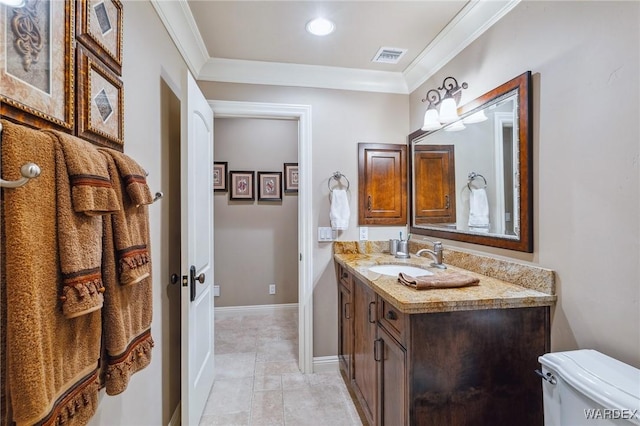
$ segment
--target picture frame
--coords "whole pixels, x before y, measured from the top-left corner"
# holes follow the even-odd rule
[[[229,171],[230,193],[230,199],[237,201],[254,201],[255,196],[254,191],[255,171]]]
[[[122,81],[112,71],[107,68],[86,49],[82,45],[78,45],[78,108],[77,135],[100,145],[123,151],[124,139],[124,90]]]
[[[228,181],[227,176],[228,162],[214,162],[213,171],[213,186],[214,192],[228,192]]]
[[[15,8],[4,6],[0,7],[0,44],[4,50],[0,57],[0,115],[34,127],[59,129],[65,131],[73,131],[75,115],[74,108],[75,55],[73,30],[74,26],[75,1],[52,1],[42,2],[27,0],[25,7]],[[29,27],[31,38],[20,32]]]
[[[282,201],[282,172],[258,171],[258,201]]]
[[[284,193],[298,193],[298,163],[284,163]]]
[[[104,62],[112,70],[121,77],[123,49],[123,19],[122,14],[123,6],[120,0],[78,0],[77,5],[76,39]]]

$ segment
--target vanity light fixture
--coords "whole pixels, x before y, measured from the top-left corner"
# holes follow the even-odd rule
[[[479,111],[472,114],[467,117],[463,118],[462,122],[465,124],[479,123],[487,120],[488,118],[485,113],[483,109]]]
[[[421,102],[430,101],[424,116],[424,122],[421,130],[430,131],[440,129],[443,124],[448,124],[458,120],[457,107],[460,100],[462,89],[468,88],[468,84],[464,81],[460,86],[454,77],[446,77],[443,81],[442,86],[437,89],[432,89],[428,91],[426,97]],[[440,95],[440,91],[444,91],[444,95]]]
[[[306,25],[306,29],[310,34],[318,36],[325,36],[333,32],[335,28],[335,26],[333,22],[327,19],[319,17],[310,21]]]
[[[462,121],[458,120],[444,127],[444,131],[451,132],[460,131],[465,129],[466,128]]]

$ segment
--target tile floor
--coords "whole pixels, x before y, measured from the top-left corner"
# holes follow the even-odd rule
[[[216,377],[200,425],[285,425],[289,426],[318,425],[342,426],[362,424],[342,379],[338,371],[305,375],[298,370],[297,309],[289,309],[268,314],[261,313],[243,314],[224,312],[215,314],[215,359]]]

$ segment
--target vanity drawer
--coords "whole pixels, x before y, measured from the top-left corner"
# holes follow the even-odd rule
[[[400,343],[404,346],[406,346],[405,339],[405,330],[407,329],[408,319],[408,315],[401,312],[384,299],[378,297],[378,304],[379,307],[378,316],[380,324]]]
[[[351,275],[343,265],[337,264],[337,272],[338,278],[340,283],[345,286],[347,290],[351,291]]]

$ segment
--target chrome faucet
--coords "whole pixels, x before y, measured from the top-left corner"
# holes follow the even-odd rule
[[[422,249],[416,252],[416,256],[421,256],[424,252],[430,255],[434,261],[431,264],[431,266],[441,269],[446,269],[447,267],[443,263],[443,246],[441,242],[435,241],[433,246],[433,250],[427,249]]]

